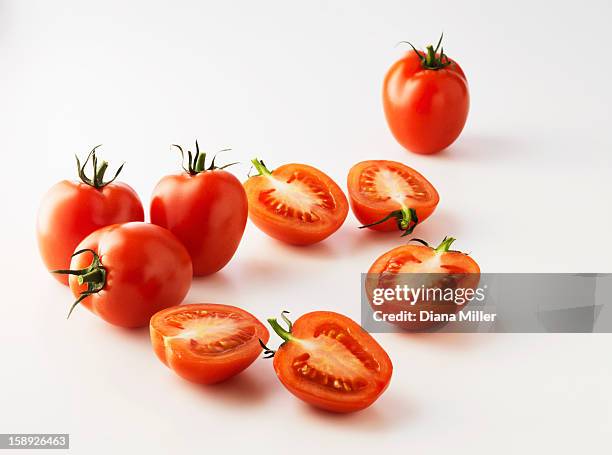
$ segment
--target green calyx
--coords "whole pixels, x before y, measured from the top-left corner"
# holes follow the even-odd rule
[[[380,220],[370,224],[360,226],[359,229],[367,228],[386,222],[387,220],[395,218],[398,229],[403,232],[402,237],[411,234],[414,230],[418,223],[418,218],[415,209],[403,207],[402,209],[393,211],[391,212]]]
[[[108,162],[103,160],[99,163],[96,154],[96,150],[102,145],[97,145],[91,150],[82,165],[77,155],[75,155],[78,175],[82,182],[95,188],[100,189],[113,182],[122,170],[125,163],[122,164],[118,169],[112,179],[105,182],[103,178],[108,167]],[[91,159],[93,170],[93,175],[91,179],[86,175],[85,170],[86,166]]]
[[[86,252],[90,252],[93,256],[91,264],[87,268],[76,270],[55,270],[51,273],[73,275],[77,276],[78,282],[81,285],[87,283],[87,289],[81,292],[78,298],[72,305],[67,316],[68,319],[76,306],[87,297],[93,294],[100,292],[106,284],[106,270],[101,261],[98,255],[94,250],[88,249],[83,249],[75,252],[72,256],[73,257]]]
[[[257,176],[268,176],[272,175],[271,171],[266,167],[263,161],[256,158],[255,158],[250,161],[258,172]]]
[[[451,245],[457,240],[452,237],[445,236],[441,243],[433,250],[438,254],[443,253],[451,251],[454,252],[459,252],[455,250],[450,250]],[[431,248],[429,244],[425,240],[414,238],[409,241],[417,242],[423,245]]]
[[[435,70],[443,69],[452,64],[449,58],[444,54],[444,50],[441,44],[443,37],[443,32],[435,48],[432,45],[426,46],[426,52],[418,51],[410,42],[404,41],[401,42],[410,45],[419,58],[424,69]],[[440,53],[438,54],[439,49]]]
[[[191,175],[196,175],[203,172],[217,169],[221,169],[221,170],[233,165],[238,164],[238,162],[235,162],[221,166],[217,166],[215,162],[218,153],[231,150],[232,149],[222,149],[215,154],[208,168],[206,166],[206,153],[204,152],[200,153],[198,141],[195,141],[196,149],[195,154],[190,151],[187,151],[188,160],[185,164],[185,153],[183,149],[180,145],[172,144],[172,146],[177,148],[181,154],[181,164],[184,171]]]
[[[287,328],[282,327],[276,318],[268,318],[267,320],[270,325],[275,332],[284,340],[283,343],[293,341],[296,339],[292,334],[292,323],[287,317],[288,311],[281,311],[281,318],[287,326]],[[273,350],[267,347],[263,341],[259,338],[259,343],[264,351],[264,358],[269,358],[274,357],[276,351]]]

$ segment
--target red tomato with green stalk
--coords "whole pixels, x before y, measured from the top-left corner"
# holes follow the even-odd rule
[[[224,169],[232,164],[216,167],[216,156],[211,162],[210,166],[206,168],[206,153],[200,153],[199,146],[196,140],[196,153],[188,152],[188,163],[182,173],[163,177],[156,186],[153,192],[150,209],[151,222],[168,229],[179,239],[188,250],[192,260],[194,276],[201,276],[215,273],[224,267],[234,255],[242,238],[246,223],[248,210],[247,205],[247,198],[242,184],[235,176]],[[184,161],[183,148],[174,144],[180,151]]]
[[[449,249],[456,239],[446,236],[436,248],[432,247],[426,242],[420,239],[410,239],[422,245],[407,244],[392,249],[375,260],[366,276],[366,292],[373,308],[383,314],[399,314],[404,310],[414,311],[416,316],[421,311],[430,312],[437,315],[453,314],[459,311],[466,302],[459,304],[453,299],[441,299],[442,293],[429,299],[422,299],[409,303],[392,299],[381,305],[374,305],[372,297],[375,289],[395,289],[399,287],[409,286],[415,289],[438,289],[442,291],[461,289],[463,295],[467,289],[476,289],[480,280],[480,268],[475,260],[463,252]],[[393,323],[406,330],[424,330],[440,325],[435,319],[423,320],[417,318],[413,321],[399,321]]]
[[[206,384],[216,383],[227,379],[246,369],[261,353],[260,339],[264,344],[269,338],[269,332],[259,320],[245,310],[233,306],[207,303],[181,305],[162,310],[152,317],[150,323],[150,337],[156,355],[163,363],[184,379],[197,383]]]
[[[133,328],[148,325],[151,316],[162,309],[181,303],[189,289],[192,277],[192,267],[189,255],[184,247],[172,233],[162,227],[142,222],[131,222],[108,226],[100,229],[87,236],[78,246],[72,258],[70,269],[54,271],[59,274],[68,275],[71,289],[77,299],[69,310],[68,317],[79,303],[109,323],[122,327]]]
[[[262,161],[253,158],[252,162],[259,174],[249,178],[244,184],[249,203],[249,217],[257,227],[270,236],[286,243],[297,245],[310,245],[325,239],[338,230],[345,220],[348,213],[348,201],[340,188],[331,178],[321,171],[311,166],[303,164],[286,164],[272,171],[268,170]]]
[[[273,329],[284,341],[275,353],[264,346],[266,357],[274,357],[274,369],[281,383],[293,394],[305,402],[328,411],[344,413],[362,410],[376,401],[389,385],[393,367],[388,355],[380,345],[363,329],[356,323],[347,317],[330,311],[315,311],[302,316],[293,325],[287,318],[284,311],[281,316],[288,328],[283,328],[275,318],[267,319]]]
[[[433,213],[439,201],[439,195],[431,183],[417,171],[399,162],[382,160],[362,161],[353,166],[349,172],[347,183],[351,208],[358,220],[364,225],[359,228],[368,228],[380,231],[402,231],[404,236],[412,233],[417,224],[421,223]]]
[[[101,146],[96,146],[91,151],[83,163],[76,157],[78,174],[80,181],[62,181],[51,187],[42,200],[38,213],[36,227],[39,250],[43,261],[49,271],[68,268],[75,248],[87,235],[102,227],[118,223],[144,220],[144,211],[140,200],[134,190],[127,184],[115,181],[122,169],[122,164],[110,180],[104,182],[104,177],[108,167],[108,161],[99,161],[95,151]],[[54,274],[55,278],[64,284],[68,284],[67,276]],[[93,173],[91,178],[86,175],[86,166],[91,161]]]
[[[383,107],[390,130],[398,142],[408,150],[421,154],[433,154],[445,149],[457,139],[464,127],[469,112],[469,93],[467,79],[461,67],[444,53],[444,49],[440,48],[442,40],[442,35],[436,47],[428,45],[425,52],[418,50],[408,42],[413,49],[391,66],[385,78],[383,88]]]

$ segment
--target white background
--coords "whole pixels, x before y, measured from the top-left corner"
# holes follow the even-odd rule
[[[571,7],[568,2],[405,1],[269,2],[164,2],[0,1],[0,171],[3,220],[1,241],[0,432],[70,432],[72,453],[204,453],[244,450],[256,453],[376,452],[447,453],[536,453],[610,453],[612,344],[610,335],[377,335],[396,366],[390,388],[374,406],[360,413],[341,417],[313,410],[286,392],[276,379],[270,361],[259,360],[243,374],[217,387],[201,387],[184,382],[160,364],[150,349],[147,330],[124,331],[108,325],[81,308],[66,322],[70,293],[47,274],[37,255],[34,232],[35,213],[44,191],[59,179],[74,177],[74,153],[85,154],[94,144],[103,143],[100,155],[114,163],[127,162],[121,178],[137,189],[146,207],[155,181],[178,168],[178,158],[169,143],[191,144],[196,137],[208,152],[231,146],[230,161],[261,157],[272,167],[289,162],[305,162],[325,170],[344,187],[349,166],[363,159],[397,159],[423,172],[437,187],[442,198],[436,214],[417,230],[418,236],[436,243],[447,233],[458,238],[456,247],[470,252],[486,272],[611,272],[610,212],[611,180],[610,1],[586,1]],[[288,247],[272,240],[249,224],[237,255],[221,273],[195,281],[186,302],[208,301],[240,305],[263,319],[288,309],[296,316],[315,309],[332,309],[359,319],[359,277],[377,256],[402,242],[398,236],[359,231],[351,214],[342,229],[325,242],[309,248]],[[461,63],[470,81],[472,108],[463,136],[446,153],[428,157],[410,154],[397,145],[386,127],[379,98],[385,69],[406,49],[396,42],[409,39],[420,47],[435,41],[443,29],[447,54]],[[231,168],[241,179],[247,174],[247,165]]]

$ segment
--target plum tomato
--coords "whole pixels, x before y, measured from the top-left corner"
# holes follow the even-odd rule
[[[431,183],[417,171],[399,162],[380,160],[362,161],[353,166],[349,172],[347,183],[351,208],[357,218],[365,227],[380,231],[403,231],[402,237],[412,233],[417,224],[422,222],[430,216],[435,209],[439,201],[439,195]]]
[[[182,378],[196,383],[209,384],[225,380],[239,373],[249,366],[258,356],[262,350],[259,340],[265,343],[269,338],[269,332],[261,322],[248,312],[233,306],[207,303],[176,306],[160,311],[150,319],[150,336],[154,351],[160,360]]]
[[[88,155],[82,165],[77,156],[77,170],[80,181],[62,181],[51,187],[42,200],[38,213],[36,226],[38,246],[43,262],[49,271],[68,268],[75,248],[87,235],[100,228],[112,224],[144,220],[143,206],[136,192],[127,184],[115,181],[124,166],[119,167],[112,179],[103,181],[109,164],[105,161],[98,162],[96,154],[97,145]],[[55,278],[68,286],[68,277],[64,275],[54,274]],[[91,161],[93,168],[92,178],[87,177],[85,167]]]
[[[339,229],[345,220],[348,212],[348,201],[339,186],[328,176],[316,168],[303,164],[286,164],[272,171],[268,170],[262,161],[255,159],[251,161],[259,173],[249,178],[244,184],[249,202],[249,217],[257,227],[270,236],[286,243],[297,245],[309,245],[323,240]]]
[[[147,326],[152,315],[162,309],[181,303],[189,289],[192,277],[192,267],[189,255],[185,248],[171,232],[159,226],[141,222],[131,222],[123,224],[116,224],[99,229],[88,236],[77,246],[77,250],[73,255],[69,270],[59,270],[55,272],[69,275],[69,284],[74,295],[77,299],[70,308],[69,316],[79,302],[84,306],[107,322],[119,326],[129,328]]]
[[[405,310],[417,312],[424,311],[436,314],[453,314],[459,311],[466,302],[457,303],[454,299],[439,298],[444,294],[431,292],[434,297],[427,299],[420,299],[409,303],[401,300],[391,299],[380,305],[374,305],[372,297],[375,289],[394,289],[407,286],[416,289],[438,289],[442,291],[461,289],[463,294],[468,289],[476,289],[480,280],[480,268],[474,259],[465,253],[449,249],[455,240],[451,237],[445,237],[438,247],[433,248],[421,239],[411,239],[422,244],[420,245],[406,244],[390,250],[375,260],[366,275],[365,290],[372,308],[384,314],[397,314]],[[414,331],[432,328],[440,324],[437,318],[422,321],[417,317],[415,321],[398,321],[393,323],[403,329]]]
[[[439,152],[453,143],[463,130],[469,111],[469,93],[467,79],[460,66],[446,55],[443,48],[439,52],[442,36],[435,49],[431,46],[426,47],[426,53],[415,49],[393,64],[386,74],[383,87],[383,106],[387,122],[394,137],[404,148],[419,154],[431,154]]]
[[[315,311],[302,316],[293,324],[289,323],[284,311],[282,316],[289,327],[284,329],[275,318],[267,319],[273,329],[285,341],[276,352],[267,350],[266,354],[274,356],[274,369],[281,383],[294,395],[309,404],[330,411],[343,413],[356,411],[366,408],[376,401],[389,385],[393,367],[390,358],[380,345],[363,329],[355,322],[343,315],[328,311]]]
[[[163,177],[156,186],[153,192],[150,208],[151,222],[168,229],[180,240],[187,249],[192,259],[194,276],[202,276],[217,272],[229,262],[235,253],[243,236],[247,218],[247,198],[241,182],[232,174],[223,169],[230,165],[216,167],[214,157],[210,166],[206,168],[206,153],[200,153],[198,144],[196,140],[196,154],[188,152],[189,158],[188,167],[183,167],[184,172]],[[183,157],[183,150],[179,145],[175,145],[180,151]]]

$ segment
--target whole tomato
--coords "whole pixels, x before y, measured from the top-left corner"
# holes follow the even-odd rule
[[[153,314],[165,308],[177,305],[182,302],[189,289],[192,276],[191,260],[185,248],[172,233],[162,227],[142,222],[131,222],[109,226],[99,229],[88,236],[77,246],[77,250],[73,255],[69,270],[55,271],[59,274],[70,275],[69,282],[72,292],[77,299],[71,308],[69,315],[78,303],[82,302],[85,307],[109,323],[128,328],[147,326]]]
[[[153,192],[150,210],[151,222],[168,229],[180,240],[187,249],[192,259],[194,276],[202,276],[217,272],[227,264],[233,256],[241,240],[245,228],[248,211],[246,194],[240,181],[232,174],[223,169],[228,166],[216,167],[214,158],[209,168],[205,167],[206,153],[200,153],[196,140],[196,154],[188,152],[189,162],[182,173],[163,177],[156,186]],[[183,156],[183,149],[177,146]]]
[[[114,182],[124,165],[118,169],[112,179],[105,182],[103,178],[109,164],[105,161],[99,163],[96,154],[97,146],[91,151],[82,165],[77,156],[77,166],[80,182],[64,180],[51,187],[42,200],[38,213],[36,230],[39,249],[42,258],[49,271],[68,268],[75,248],[88,234],[102,227],[118,223],[144,220],[143,206],[135,191],[125,183]],[[91,161],[93,168],[92,178],[86,177],[85,166]],[[68,276],[55,274],[55,278],[68,286]]]
[[[389,127],[396,140],[405,148],[418,154],[431,154],[439,152],[454,142],[462,131],[467,118],[469,107],[469,93],[467,79],[459,65],[445,54],[443,48],[439,52],[442,36],[435,49],[431,46],[427,47],[425,53],[414,48],[390,68],[384,80],[383,93],[383,102],[384,110]]]

